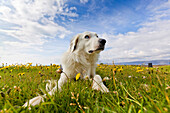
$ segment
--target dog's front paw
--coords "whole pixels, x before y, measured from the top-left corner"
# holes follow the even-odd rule
[[[108,88],[104,85],[100,76],[99,75],[95,75],[93,80],[93,84],[92,89],[101,91],[102,92],[109,92]]]
[[[29,106],[33,106],[38,105],[42,102],[44,102],[44,100],[43,96],[38,96],[36,97],[35,97],[24,104],[23,107],[29,107],[30,110],[32,108]]]

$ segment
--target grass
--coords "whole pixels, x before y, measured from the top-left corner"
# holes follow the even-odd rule
[[[170,94],[170,66],[163,66],[156,68],[150,68],[139,66],[100,65],[99,64],[96,71],[102,78],[107,77],[111,80],[104,80],[104,84],[110,89],[110,93],[102,93],[99,91],[94,91],[91,87],[92,81],[88,80],[80,80],[74,81],[69,82],[62,87],[62,92],[58,92],[53,96],[48,95],[44,102],[37,106],[31,107],[31,111],[27,108],[23,108],[22,105],[28,100],[38,95],[42,95],[46,93],[45,88],[46,83],[45,80],[53,79],[58,80],[60,76],[56,71],[59,67],[58,65],[44,66],[31,66],[31,64],[24,65],[18,65],[8,66],[0,68],[0,112],[47,112],[79,112],[96,113],[101,112],[124,113],[141,113],[145,112],[152,113],[159,113],[170,112],[170,102],[169,98]]]

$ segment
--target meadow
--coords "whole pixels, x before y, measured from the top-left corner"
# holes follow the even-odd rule
[[[92,90],[92,80],[81,80],[81,79],[69,81],[62,87],[62,91],[57,93],[53,96],[48,95],[44,102],[37,106],[31,107],[31,110],[22,106],[26,101],[38,95],[47,94],[45,88],[47,81],[45,80],[58,80],[61,75],[55,71],[61,66],[55,64],[48,66],[44,66],[38,65],[34,66],[30,63],[23,65],[18,65],[4,66],[0,68],[0,112],[3,113],[13,112],[17,113],[19,112],[23,113],[28,112],[43,112],[48,113],[55,112],[61,112],[68,113],[66,112],[77,113],[81,112],[84,113],[96,113],[100,112],[107,113],[111,112],[114,113],[166,113],[170,112],[170,102],[169,98],[170,94],[170,66],[161,66],[154,68],[149,68],[144,66],[120,65],[111,65],[101,64],[97,66],[96,73],[99,74],[103,79],[103,81],[110,91],[109,93],[103,93],[99,91]]]

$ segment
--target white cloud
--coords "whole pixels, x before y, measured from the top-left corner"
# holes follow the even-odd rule
[[[114,60],[117,62],[124,62],[142,60],[152,60],[169,59],[170,57],[170,50],[169,52],[170,44],[170,37],[169,39],[170,33],[170,20],[169,20],[160,21],[162,20],[154,22],[149,23],[145,23],[145,25],[136,32],[129,32],[125,34],[113,35],[103,34],[102,37],[106,38],[107,42],[107,48],[111,48],[101,53],[101,60],[106,61],[110,61]]]
[[[33,63],[33,65],[40,64],[47,65],[51,65],[49,64],[54,63],[59,64],[60,60],[60,57],[58,56],[48,56],[48,58],[45,56],[38,55],[34,54],[14,54],[16,55],[12,55],[5,57],[7,56],[3,57],[5,56],[0,57],[0,60],[5,62],[0,62],[2,63],[7,63],[9,65],[17,63],[20,64]]]
[[[103,34],[101,35],[107,39],[107,47],[108,49],[101,53],[101,61],[110,62],[114,60],[116,62],[127,62],[134,61],[155,60],[169,60],[170,56],[170,50],[169,52],[170,44],[170,37],[169,39],[170,33],[170,22],[169,18],[170,12],[170,1],[165,2],[165,3],[155,6],[153,2],[152,3],[148,5],[147,9],[152,12],[148,21],[141,24],[142,28],[141,26],[137,31],[138,32],[128,32],[125,34],[120,34],[116,35],[112,34]]]
[[[130,31],[125,34],[108,34],[117,31],[114,25],[118,25],[116,27],[122,27],[128,25],[131,20],[127,20],[129,15],[124,15],[129,11],[121,12],[122,10],[115,12],[115,15],[105,16],[98,16],[99,19],[94,19],[96,20],[90,22],[90,26],[85,24],[81,21],[84,24],[75,26],[72,22],[68,27],[67,23],[63,23],[61,21],[69,20],[74,22],[74,18],[80,16],[76,13],[79,7],[69,7],[66,0],[1,0],[0,5],[0,51],[0,62],[8,62],[12,63],[19,62],[17,63],[23,62],[27,63],[28,62],[38,63],[38,62],[46,64],[57,61],[57,63],[60,56],[61,58],[61,54],[49,54],[48,56],[49,51],[56,52],[61,51],[54,47],[63,45],[57,43],[52,46],[49,40],[54,43],[55,37],[62,39],[66,37],[70,34],[75,30],[76,33],[85,29],[90,30],[97,30],[98,33],[102,33],[106,31],[106,33],[100,35],[107,39],[107,46],[105,51],[101,52],[100,60],[102,61],[111,62],[113,59],[117,62],[122,62],[140,60],[149,60],[166,59],[170,58],[170,54],[169,50],[170,46],[170,19],[170,1],[163,3],[161,1],[160,5],[155,5],[154,1],[146,7],[141,8],[146,8],[145,11],[149,10],[150,16],[149,20],[140,24],[141,27],[135,32],[130,32]],[[80,0],[80,2],[84,4],[88,2],[88,0]],[[47,45],[51,45],[46,52],[44,48]],[[64,27],[63,24],[69,28],[73,31],[71,31]],[[62,47],[64,53],[66,47]],[[61,22],[61,23],[54,22],[57,20]],[[116,22],[116,24],[113,23]]]
[[[150,20],[159,20],[163,18],[170,18],[170,0],[166,1],[167,2],[161,1],[158,2],[162,2],[158,4],[157,2],[159,1],[154,0],[154,1],[149,4],[151,5],[148,5],[147,9],[151,11],[153,14],[151,16]],[[155,8],[155,6],[156,2],[157,4]]]
[[[0,5],[0,24],[1,22],[0,29],[0,49],[1,49],[0,53],[1,57],[0,62],[14,63],[19,62],[27,62],[32,60],[34,62],[40,62],[44,63],[51,62],[53,62],[49,60],[52,58],[54,62],[55,53],[47,56],[42,55],[45,50],[43,48],[45,43],[49,44],[48,41],[50,40],[54,40],[55,42],[55,37],[60,38],[64,38],[71,33],[71,31],[62,26],[61,23],[56,23],[55,20],[62,16],[62,18],[66,18],[71,19],[78,16],[79,15],[75,13],[76,8],[74,7],[69,7],[67,4],[67,0],[1,0]],[[60,55],[57,56],[61,56],[61,53]]]
[[[84,4],[88,2],[88,0],[79,0],[81,1],[79,2]]]
[[[6,3],[0,5],[0,21],[3,21],[7,23],[12,24],[18,25],[14,27],[9,26],[9,28],[4,30],[0,26],[0,32],[4,32],[10,36],[14,37],[22,41],[24,41],[30,43],[34,42],[35,43],[39,45],[40,43],[44,44],[44,37],[54,37],[57,35],[67,35],[71,33],[72,32],[54,22],[54,18],[57,18],[59,14],[60,15],[71,17],[75,17],[79,16],[75,13],[71,13],[73,12],[71,11],[76,9],[73,7],[69,8],[72,10],[70,10],[66,7],[68,7],[64,1],[65,0],[43,0],[41,1],[37,0],[33,1],[27,0],[13,0],[8,2],[9,5],[3,5]],[[46,16],[50,17],[48,18],[44,17]]]
[[[63,47],[64,43],[65,44],[69,45],[68,44],[64,42],[61,43],[61,38],[59,41],[56,39],[52,39],[48,41],[50,42],[45,42],[45,45],[43,46],[39,46],[28,43],[21,42],[7,41],[0,42],[0,65],[3,63],[13,64],[16,63],[26,63],[30,62],[36,64],[36,63],[40,63],[44,65],[47,64],[54,63],[58,64],[60,63],[60,59],[63,52],[66,51],[66,46]]]

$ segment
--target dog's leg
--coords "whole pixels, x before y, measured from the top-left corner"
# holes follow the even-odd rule
[[[92,64],[88,67],[87,71],[88,69],[87,74],[89,78],[93,78],[94,77],[96,73],[95,74],[96,70],[96,64]]]
[[[41,96],[39,96],[35,97],[24,104],[23,107],[29,107],[30,110],[32,108],[29,106],[34,106],[40,104],[40,102],[44,102],[44,98],[47,96],[45,95]]]
[[[46,98],[46,94],[42,96],[39,96],[35,97],[24,104],[23,107],[29,107],[29,109],[31,109],[30,106],[33,106],[38,105],[42,102],[44,102],[44,98]],[[68,77],[67,79],[67,75],[64,74],[66,73],[62,73],[58,82],[58,87],[59,91],[61,91],[61,87],[62,87],[65,82],[66,84]],[[52,90],[47,93],[52,96],[53,95],[54,95],[57,90],[57,84]]]
[[[91,67],[90,77],[93,78],[96,74],[96,64],[92,64]]]
[[[99,75],[95,75],[93,81],[92,89],[101,91],[102,92],[109,92],[108,88],[103,84],[102,79]]]
[[[49,92],[47,93],[50,95],[54,95],[57,90],[57,86],[60,92],[61,91],[61,87],[66,83],[69,78],[68,77],[65,73],[61,73],[61,74],[60,78],[58,82],[58,87],[57,85]]]

